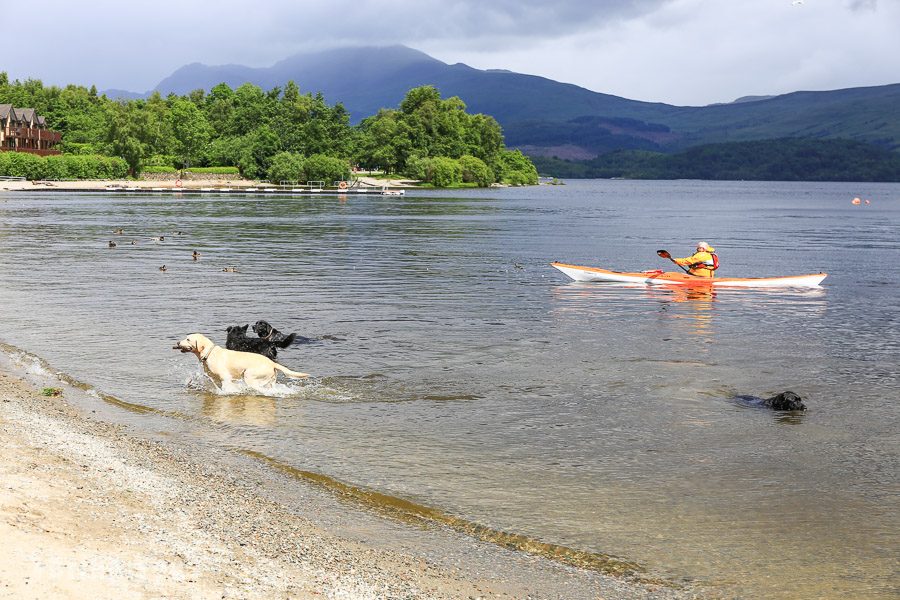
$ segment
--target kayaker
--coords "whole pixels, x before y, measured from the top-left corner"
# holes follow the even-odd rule
[[[718,259],[715,253],[715,249],[711,247],[705,242],[702,241],[697,244],[695,253],[689,257],[672,259],[678,264],[689,268],[689,273],[699,277],[714,277],[715,271],[718,267]]]

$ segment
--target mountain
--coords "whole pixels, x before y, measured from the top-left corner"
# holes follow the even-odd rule
[[[406,46],[342,48],[292,56],[269,67],[257,68],[235,65],[209,66],[197,63],[184,66],[157,84],[155,91],[182,95],[200,87],[207,90],[223,82],[234,88],[248,81],[267,90],[294,80],[303,91],[322,92],[329,102],[343,102],[355,123],[385,107],[397,107],[409,89],[423,84],[435,85],[444,96],[460,96],[470,111],[492,115],[503,127],[508,145],[520,147],[531,154],[569,158],[590,158],[618,149],[654,150],[670,152],[701,144],[795,137],[812,138],[844,138],[870,143],[892,150],[900,150],[900,84],[819,92],[805,91],[777,96],[743,97],[732,103],[697,107],[685,107],[627,99],[536,76],[501,70],[479,70],[460,63],[450,65]]]

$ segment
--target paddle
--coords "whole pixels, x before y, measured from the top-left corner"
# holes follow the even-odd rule
[[[689,272],[689,270],[675,261],[671,256],[669,252],[665,250],[658,250],[657,253],[660,257],[665,258],[670,260],[686,273],[693,276],[698,276]]]

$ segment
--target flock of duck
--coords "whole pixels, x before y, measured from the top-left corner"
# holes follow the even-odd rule
[[[164,242],[166,238],[165,234],[158,236],[150,237],[149,240],[155,242]],[[223,272],[229,272],[233,273],[238,272],[237,268],[233,266],[227,266],[222,269]],[[201,253],[195,250],[191,253],[192,260],[196,261],[200,259]],[[110,240],[108,243],[108,248],[112,249],[117,247],[120,245],[116,241]],[[113,230],[113,235],[124,235],[124,228],[118,228]],[[168,272],[168,267],[164,264],[157,269],[161,272]],[[178,236],[184,235],[184,231],[177,231],[172,234]],[[137,245],[139,241],[132,239],[128,245]]]

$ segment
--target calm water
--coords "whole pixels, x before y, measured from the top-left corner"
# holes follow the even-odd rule
[[[175,200],[170,197],[20,193],[0,195],[0,339],[45,357],[53,366],[124,400],[180,414],[233,447],[257,451],[284,463],[437,508],[490,527],[580,549],[625,557],[667,578],[699,580],[716,594],[750,597],[894,597],[898,582],[898,406],[900,391],[900,185],[575,181],[566,186],[362,199],[214,197]],[[195,359],[170,350],[175,340],[197,330],[224,344],[226,326],[259,320],[320,340],[281,352],[280,362],[319,377],[277,398],[225,397],[211,393]],[[719,249],[722,275],[751,276],[829,272],[823,288],[804,291],[719,290],[704,293],[572,283],[546,263],[555,260],[627,270],[667,267],[654,250],[685,256],[701,238]],[[771,395],[789,388],[805,397],[809,412],[788,417],[740,404],[734,394]],[[870,206],[851,206],[854,195],[872,199]]]

